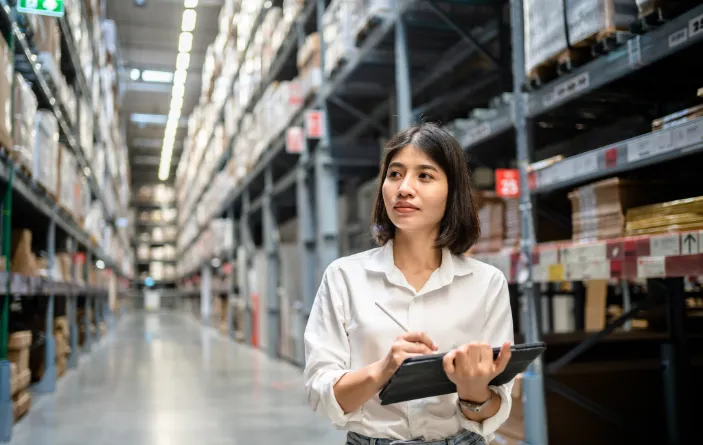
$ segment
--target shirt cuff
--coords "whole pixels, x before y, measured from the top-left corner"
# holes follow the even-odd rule
[[[351,370],[337,370],[335,371],[329,371],[325,377],[325,383],[322,391],[321,398],[326,414],[331,420],[333,424],[336,428],[341,429],[350,421],[361,421],[363,417],[362,408],[356,410],[349,413],[345,414],[342,408],[335,397],[333,389],[335,384],[347,373]]]
[[[461,426],[465,429],[476,433],[484,437],[489,443],[493,435],[508,418],[511,410],[512,400],[509,392],[509,388],[505,385],[499,386],[494,386],[490,385],[489,389],[500,397],[501,401],[501,406],[495,415],[489,418],[483,420],[483,422],[478,422],[471,420],[466,417],[457,403],[457,413],[459,417]]]

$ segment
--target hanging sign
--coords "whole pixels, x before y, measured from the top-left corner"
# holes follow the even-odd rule
[[[49,16],[58,17],[63,17],[65,12],[64,7],[64,0],[19,0],[17,6],[18,12]]]
[[[304,132],[302,127],[291,127],[287,129],[286,134],[285,144],[286,152],[296,154],[302,153],[304,151],[305,143],[305,137]]]
[[[325,117],[323,112],[319,110],[310,110],[305,112],[305,130],[307,138],[316,139],[321,139],[324,135],[324,121]]]
[[[504,198],[512,198],[519,197],[520,193],[519,182],[519,169],[496,169],[495,173],[496,191],[497,195]]]

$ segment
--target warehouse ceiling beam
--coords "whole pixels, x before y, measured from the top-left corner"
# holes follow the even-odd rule
[[[362,120],[366,120],[369,116],[355,107],[343,100],[336,96],[330,96],[329,101],[356,118]],[[375,121],[371,121],[370,125],[382,132],[384,134],[388,132],[388,128],[387,128]]]
[[[417,117],[441,107],[445,107],[465,100],[469,97],[481,92],[485,88],[494,83],[500,78],[499,71],[494,71],[481,78],[481,80],[469,84],[459,89],[438,97],[429,102],[418,107],[413,110],[413,115]],[[465,108],[473,108],[486,100],[483,100],[475,101]]]
[[[472,45],[468,45],[462,40],[445,53],[437,64],[422,75],[422,79],[418,84],[413,87],[412,94],[417,95],[424,91],[436,82],[444,75],[450,72],[460,64],[476,53],[477,49]],[[387,117],[388,111],[392,98],[389,98],[378,105],[366,119],[358,123],[348,131],[345,137],[351,140],[358,138],[363,131],[372,123]],[[495,21],[488,23],[485,29],[475,30],[473,32],[480,43],[487,43],[494,39],[498,36],[498,23]]]
[[[434,0],[425,0],[425,2],[431,10],[466,42],[471,45],[484,56],[497,68],[502,70],[506,69],[495,56],[488,51],[478,40],[469,33],[464,30],[458,25],[443,11],[437,6]]]

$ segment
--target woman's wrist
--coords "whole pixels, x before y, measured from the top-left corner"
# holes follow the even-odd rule
[[[375,362],[368,366],[369,375],[371,379],[377,386],[379,390],[389,381],[392,375],[387,372],[384,359],[379,361]]]
[[[483,388],[479,389],[462,387],[458,386],[457,391],[458,396],[460,399],[476,403],[482,403],[489,400],[492,396],[491,390],[486,386]]]

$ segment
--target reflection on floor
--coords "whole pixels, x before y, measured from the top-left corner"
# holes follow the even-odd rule
[[[225,338],[210,328],[204,328],[184,314],[173,313],[128,314],[78,367],[61,378],[55,394],[35,398],[30,412],[15,427],[12,445],[115,445],[119,444],[138,445],[287,445],[344,444],[343,433],[334,430],[325,419],[314,414],[305,402],[301,370],[289,364],[268,358],[263,353]]]

